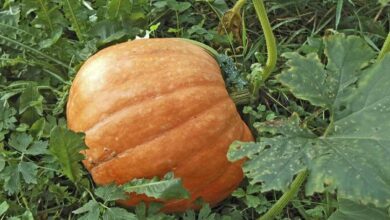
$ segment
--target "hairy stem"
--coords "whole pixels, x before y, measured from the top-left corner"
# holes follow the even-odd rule
[[[276,216],[280,214],[285,207],[294,197],[305,180],[308,174],[306,170],[299,173],[298,174],[292,183],[290,187],[279,199],[265,214],[258,219],[259,220],[273,220]]]
[[[382,60],[387,52],[390,52],[390,33],[389,33],[381,50],[377,58],[377,62],[378,61]]]
[[[268,56],[267,55],[267,60],[266,64],[264,68],[262,79],[264,81],[266,80],[274,69],[276,65],[277,57],[277,49],[276,40],[271,27],[264,4],[263,0],[253,0],[253,2],[256,12],[257,15],[261,24],[265,37]]]
[[[266,63],[263,69],[262,74],[254,83],[252,90],[252,104],[257,100],[260,87],[262,82],[264,82],[270,75],[274,69],[276,65],[277,57],[277,49],[276,40],[271,27],[267,14],[264,4],[263,0],[253,0],[253,2],[257,16],[259,20],[265,36],[267,51],[268,54]]]
[[[230,94],[230,96],[235,104],[238,105],[244,105],[249,103],[250,101],[250,96],[251,98],[249,91],[245,90],[242,91],[234,92]]]

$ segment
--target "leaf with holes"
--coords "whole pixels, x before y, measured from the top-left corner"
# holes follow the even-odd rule
[[[286,189],[295,174],[304,169],[308,169],[310,173],[306,186],[306,195],[324,191],[337,192],[338,198],[344,198],[365,204],[373,204],[379,207],[386,207],[390,205],[390,161],[388,157],[390,150],[390,75],[388,71],[390,67],[390,55],[387,55],[381,62],[368,66],[373,53],[361,38],[353,37],[345,37],[341,34],[325,38],[325,54],[327,58],[327,65],[322,64],[317,56],[313,54],[304,57],[295,52],[287,55],[289,68],[277,77],[286,86],[298,97],[307,100],[314,105],[325,107],[330,113],[330,123],[323,135],[318,136],[313,133],[300,122],[299,117],[295,114],[288,120],[255,124],[255,127],[265,136],[257,143],[234,143],[229,152],[229,159],[236,160],[245,157],[249,158],[243,168],[247,176],[251,178],[251,183],[264,182],[263,191]]]

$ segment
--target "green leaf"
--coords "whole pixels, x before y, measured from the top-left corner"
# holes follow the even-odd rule
[[[64,1],[59,1],[62,3],[63,9],[65,13],[65,17],[70,21],[72,29],[76,34],[78,38],[80,41],[84,41],[84,30],[86,29],[85,25],[88,18],[88,16],[85,9],[83,10],[81,3],[81,1],[77,0],[62,0]]]
[[[123,189],[127,192],[133,192],[139,194],[144,194],[150,197],[167,200],[172,199],[189,198],[189,194],[187,190],[183,187],[180,179],[174,178],[173,173],[167,173],[161,180],[157,177],[150,179],[135,179],[130,182],[123,185]]]
[[[286,190],[293,178],[295,174],[303,170],[305,166],[302,160],[309,160],[310,158],[305,154],[303,146],[311,146],[311,142],[316,136],[306,129],[299,127],[299,116],[294,114],[289,120],[285,120],[273,122],[258,123],[254,126],[261,132],[267,132],[273,134],[285,134],[283,137],[278,136],[271,138],[263,137],[259,143],[248,143],[236,142],[231,145],[228,154],[228,159],[233,161],[246,157],[250,159],[242,166],[245,172],[251,179],[251,183],[263,182],[261,190],[263,192],[274,190]],[[272,146],[272,148],[267,147]]]
[[[97,188],[95,191],[95,194],[106,202],[110,201],[114,201],[122,199],[127,199],[127,196],[124,190],[114,184],[110,184],[105,186]]]
[[[21,188],[19,170],[18,172],[18,167],[14,165],[10,165],[12,166],[7,166],[1,174],[1,178],[4,179],[4,190],[10,195],[14,194],[20,191]]]
[[[52,46],[54,44],[59,40],[63,33],[63,29],[61,28],[55,28],[52,32],[48,39],[43,40],[39,42],[39,44],[40,48],[45,49],[43,48],[48,48]]]
[[[206,205],[203,205],[199,212],[198,216],[198,220],[214,220],[215,218],[215,213],[212,213],[210,206],[208,204],[204,204]]]
[[[86,148],[84,142],[82,134],[78,134],[71,131],[65,128],[56,126],[51,132],[50,137],[49,149],[52,155],[56,157],[61,166],[63,174],[67,176],[71,181],[75,182],[79,181],[82,175],[82,169],[79,163],[85,157],[79,152]]]
[[[96,201],[92,200],[91,200],[85,204],[81,207],[76,210],[73,211],[73,213],[77,215],[82,214],[83,214],[82,216],[77,219],[82,220],[94,220],[99,219],[100,213],[99,205]]]
[[[135,214],[129,212],[125,209],[121,208],[119,208],[113,207],[115,208],[110,208],[105,211],[102,217],[103,220],[136,220],[138,219]]]
[[[30,130],[29,130],[31,135],[37,138],[38,140],[41,137],[44,131],[44,130],[46,123],[45,118],[41,118],[39,119],[32,124]]]
[[[18,166],[18,171],[21,173],[24,180],[27,184],[33,183],[34,184],[38,183],[36,178],[38,170],[37,169],[38,167],[35,163],[31,162],[27,162],[21,161]]]
[[[0,131],[4,129],[5,130],[14,129],[15,127],[16,118],[14,117],[16,113],[16,110],[12,108],[8,107],[4,101],[0,101]]]
[[[31,146],[31,147],[26,150],[24,154],[36,156],[37,155],[47,154],[49,153],[47,149],[48,145],[48,142],[46,141],[35,141]]]
[[[127,17],[131,14],[132,6],[132,1],[122,0],[110,0],[108,4],[107,10],[108,18],[112,19],[116,19],[121,20]]]
[[[8,210],[9,206],[7,202],[5,201],[3,201],[0,205],[0,217],[2,215]]]
[[[64,23],[64,19],[59,9],[59,5],[53,3],[47,0],[24,0],[23,3],[24,8],[26,17],[27,16],[31,16],[32,11],[35,15],[34,18],[31,23],[35,26],[34,27],[42,29],[46,29],[48,32],[52,32],[57,28],[61,27]]]
[[[0,172],[4,169],[5,165],[5,159],[1,154],[0,156]]]
[[[240,188],[236,189],[234,192],[233,190],[232,196],[236,197],[237,198],[242,198],[246,196],[246,193],[244,189]]]
[[[29,135],[25,133],[12,133],[8,143],[11,146],[15,149],[23,153],[25,153],[28,147],[32,142],[33,140],[32,136]]]
[[[336,31],[340,22],[341,15],[343,7],[344,0],[339,0],[337,1],[336,14],[336,23],[335,25]]]
[[[370,219],[381,220],[390,220],[390,216],[389,215],[385,209],[381,209],[370,206],[366,206],[361,204],[356,203],[352,201],[344,199],[339,200],[339,206],[336,212],[333,213],[328,220],[366,220]]]
[[[279,78],[297,96],[307,100],[316,105],[327,106],[331,114],[332,122],[323,136],[319,137],[315,135],[300,122],[298,117],[295,113],[289,120],[285,120],[256,124],[256,128],[263,134],[271,134],[271,137],[263,137],[259,143],[237,143],[232,146],[229,153],[229,158],[233,161],[246,156],[250,159],[244,164],[243,168],[247,176],[251,178],[251,183],[263,182],[263,191],[286,189],[295,174],[306,168],[310,173],[306,186],[306,195],[324,191],[337,192],[338,198],[345,198],[365,204],[370,203],[380,207],[390,206],[390,161],[388,157],[390,150],[390,95],[390,74],[386,74],[390,68],[390,55],[386,56],[381,62],[364,69],[372,53],[357,37],[334,36],[326,39],[325,48],[328,62],[326,67],[318,62],[314,66],[305,62],[314,56],[301,57],[296,54],[289,54],[289,71],[283,73]],[[324,80],[319,84],[315,84],[319,80],[316,75]],[[321,74],[327,74],[324,79]]]
[[[286,53],[282,55],[288,59],[287,65],[290,67],[281,74],[277,76],[278,80],[288,87],[295,96],[301,99],[310,101],[313,105],[322,106],[330,108],[337,106],[347,87],[356,82],[361,73],[362,68],[366,66],[369,61],[373,58],[375,54],[365,42],[364,40],[354,36],[351,36],[346,38],[342,35],[335,35],[325,39],[325,53],[328,58],[328,63],[326,67],[321,63],[320,59],[316,53],[312,53],[304,57],[296,53]]]
[[[8,218],[8,220],[34,220],[33,214],[32,214],[30,210],[26,210],[23,214],[15,217]]]
[[[255,208],[259,205],[262,204],[262,201],[260,197],[258,196],[251,195],[247,195],[246,198],[246,203],[249,208]]]
[[[20,97],[19,102],[20,102],[19,107],[19,114],[20,114],[24,113],[27,109],[31,107],[34,108],[39,115],[42,115],[43,109],[43,102],[44,98],[43,97],[39,92],[37,87],[31,84],[29,84],[23,92]]]
[[[180,12],[180,13],[183,12],[191,7],[191,3],[187,2],[178,2],[175,0],[167,0],[167,4],[170,9]]]

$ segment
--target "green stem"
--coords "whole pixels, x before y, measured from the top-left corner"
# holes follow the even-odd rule
[[[306,170],[299,173],[298,174],[292,183],[290,187],[279,199],[265,214],[258,219],[259,220],[273,220],[276,216],[280,214],[285,207],[294,197],[305,180],[308,174]]]
[[[261,84],[268,78],[274,69],[276,65],[277,57],[277,49],[276,40],[271,27],[267,14],[264,4],[263,0],[253,0],[253,2],[257,16],[259,20],[265,36],[267,51],[268,55],[267,56],[267,60],[260,77],[257,78],[252,86],[252,98],[251,103],[254,104],[258,97]]]
[[[387,52],[390,52],[390,33],[389,33],[381,50],[377,58],[377,62],[378,61],[382,60]]]
[[[256,12],[257,15],[261,24],[265,37],[268,56],[267,57],[267,61],[263,71],[262,80],[263,81],[264,81],[269,77],[271,73],[274,69],[276,65],[277,57],[277,49],[276,40],[271,27],[264,4],[263,0],[253,0],[253,2]]]
[[[251,98],[249,91],[245,90],[244,91],[232,92],[230,95],[230,96],[235,104],[238,105],[244,105],[249,103],[250,101],[250,96]]]
[[[331,214],[332,212],[331,208],[332,210],[331,206],[332,207],[330,196],[330,194],[327,190],[325,193],[326,199],[326,214],[328,218]]]

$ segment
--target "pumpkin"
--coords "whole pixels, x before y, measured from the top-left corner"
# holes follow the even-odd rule
[[[228,161],[226,156],[229,145],[235,140],[249,141],[253,139],[249,129],[241,119],[232,100],[227,93],[222,75],[218,64],[213,57],[201,48],[183,40],[171,38],[163,39],[140,39],[111,46],[100,51],[88,59],[82,66],[77,74],[71,87],[67,107],[68,127],[73,131],[85,133],[85,141],[88,148],[85,152],[84,164],[92,176],[96,184],[101,185],[112,183],[123,184],[135,178],[150,178],[163,175],[171,171],[183,181],[183,185],[191,195],[189,199],[164,201],[164,211],[173,212],[197,207],[193,203],[198,197],[213,205],[227,197],[238,185],[243,177],[241,162],[232,163]],[[129,200],[119,202],[125,205],[132,206],[141,201],[154,201],[144,195],[132,195]]]

